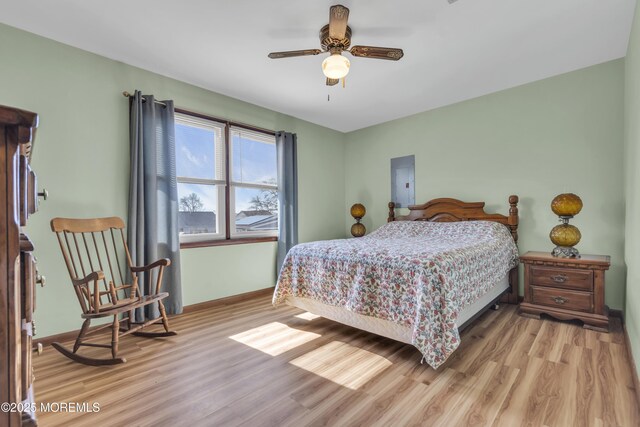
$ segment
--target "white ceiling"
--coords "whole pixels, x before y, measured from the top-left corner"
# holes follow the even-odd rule
[[[349,24],[353,31],[352,43],[404,48],[405,57],[397,62],[352,57],[346,88],[325,86],[321,66],[325,55],[275,60],[267,59],[268,52],[275,51],[319,48],[318,31],[328,20],[329,7],[340,1],[242,0],[215,1],[135,0],[88,1],[84,0],[0,0],[0,22],[114,59],[334,129],[346,132],[625,56],[636,0],[459,0],[451,5],[445,0],[342,0],[342,4],[350,8]]]

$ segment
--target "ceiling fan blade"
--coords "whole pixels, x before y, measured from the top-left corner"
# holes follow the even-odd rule
[[[333,86],[339,83],[339,79],[326,78],[326,85],[329,86]]]
[[[292,51],[272,52],[268,54],[268,57],[272,59],[276,59],[293,57],[302,56],[317,55],[323,52],[319,49],[309,49],[307,50],[296,50]]]
[[[333,39],[340,40],[345,38],[346,33],[347,29],[347,25],[349,14],[349,9],[341,5],[335,5],[330,8],[329,29],[329,36]]]
[[[359,57],[365,57],[377,59],[393,60],[396,61],[402,58],[404,54],[402,49],[395,48],[391,48],[368,46],[354,46],[348,51],[353,55]]]

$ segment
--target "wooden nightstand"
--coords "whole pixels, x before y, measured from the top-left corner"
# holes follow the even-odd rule
[[[542,313],[564,320],[573,319],[583,320],[585,328],[608,332],[609,321],[608,316],[608,308],[604,303],[605,271],[610,267],[610,256],[584,255],[580,258],[559,258],[545,252],[528,252],[521,256],[520,261],[525,265],[524,280],[524,301],[520,306],[520,314],[539,318]]]

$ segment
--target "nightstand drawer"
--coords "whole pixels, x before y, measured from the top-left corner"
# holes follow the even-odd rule
[[[551,286],[555,287],[576,289],[588,291],[593,291],[593,271],[589,270],[566,269],[531,266],[530,271],[530,280],[531,284],[545,286]]]
[[[593,293],[545,287],[531,286],[531,299],[533,304],[537,304],[572,310],[588,312],[593,312]]]

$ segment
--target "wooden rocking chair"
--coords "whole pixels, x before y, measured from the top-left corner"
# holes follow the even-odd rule
[[[54,218],[51,222],[51,230],[56,233],[74,289],[81,307],[84,321],[72,351],[57,342],[52,343],[53,347],[64,355],[75,361],[90,365],[112,365],[126,362],[126,358],[118,357],[118,343],[120,337],[130,334],[145,337],[160,337],[176,335],[176,332],[170,330],[166,313],[162,300],[168,296],[168,292],[160,292],[164,268],[170,265],[170,259],[161,259],[145,266],[133,266],[130,254],[124,235],[124,223],[118,216],[109,218],[85,219]],[[135,322],[134,311],[147,305],[158,303],[160,317],[146,321]],[[81,355],[77,353],[81,346],[111,348],[111,358],[101,359]],[[107,328],[111,328],[111,344],[104,344],[83,341],[86,337]],[[147,284],[151,284],[155,275],[155,288],[153,295],[141,296],[138,284],[141,273]],[[90,329],[91,320],[113,316],[113,321]],[[148,332],[141,329],[156,323],[162,323],[165,331],[157,332]],[[126,257],[126,267],[121,266],[120,257]]]

